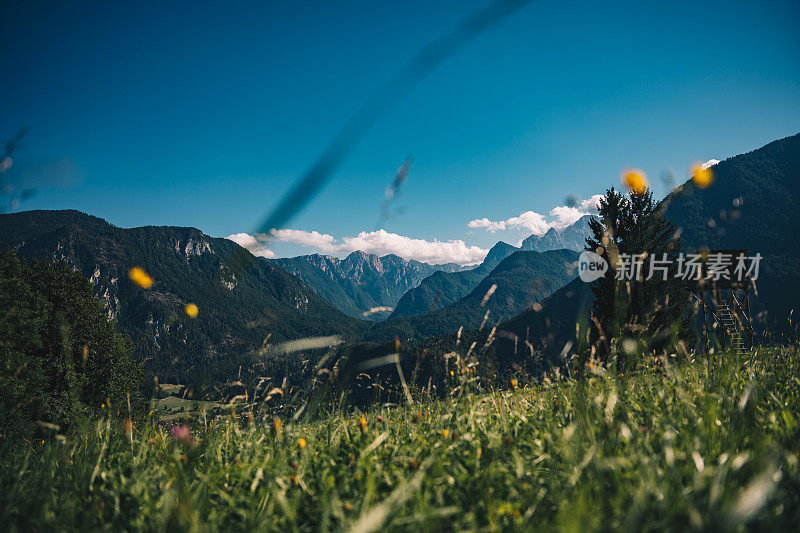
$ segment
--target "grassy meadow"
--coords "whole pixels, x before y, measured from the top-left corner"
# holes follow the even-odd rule
[[[491,391],[472,390],[467,376],[450,400],[360,412],[337,412],[312,421],[279,420],[240,413],[214,422],[195,419],[193,425],[167,427],[154,418],[135,427],[107,419],[67,435],[47,438],[2,456],[0,519],[4,530],[156,530],[198,531],[224,529],[300,531],[342,529],[357,531],[392,530],[581,530],[619,529],[728,530],[763,529],[796,530],[800,525],[800,356],[794,347],[739,354],[727,353],[685,361],[657,359],[624,376],[598,365],[587,365],[585,375],[568,377],[553,373],[531,385]]]

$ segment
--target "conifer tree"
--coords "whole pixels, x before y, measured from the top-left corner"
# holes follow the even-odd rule
[[[646,351],[659,352],[683,340],[685,346],[693,340],[695,335],[692,325],[692,307],[685,281],[676,275],[677,257],[680,252],[680,239],[672,223],[663,217],[649,190],[625,195],[611,187],[600,201],[599,218],[591,220],[589,224],[592,234],[587,240],[587,249],[602,255],[609,265],[609,271],[592,285],[595,300],[592,311],[592,326],[590,339],[601,357],[606,358],[616,355],[629,360],[631,354]],[[627,338],[627,350],[620,350],[620,342]]]
[[[140,366],[129,358],[129,341],[117,331],[114,323],[109,321],[101,301],[94,297],[88,280],[63,263],[28,262],[15,256],[12,251],[0,252],[0,447],[20,437],[30,436],[44,424],[55,424],[62,431],[74,421],[98,413],[128,415],[128,401],[136,408],[141,376]]]

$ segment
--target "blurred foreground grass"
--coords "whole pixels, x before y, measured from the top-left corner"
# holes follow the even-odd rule
[[[800,425],[800,358],[794,347],[674,363],[662,359],[625,376],[594,366],[579,378],[553,377],[523,389],[467,394],[442,402],[371,412],[333,414],[321,420],[293,424],[262,420],[247,425],[228,417],[210,426],[172,434],[154,422],[131,433],[104,420],[69,437],[47,439],[2,456],[0,518],[4,530],[199,530],[234,529],[295,531],[337,529],[369,530],[670,529],[736,530],[745,529],[799,530],[800,524]]]

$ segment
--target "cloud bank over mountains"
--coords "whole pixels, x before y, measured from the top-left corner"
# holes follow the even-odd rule
[[[388,232],[382,229],[370,232],[364,231],[355,236],[337,239],[331,235],[317,232],[292,229],[273,230],[272,235],[239,233],[228,236],[227,238],[248,249],[255,255],[270,258],[277,256],[268,246],[270,242],[276,241],[293,243],[312,248],[319,252],[330,255],[346,255],[358,250],[379,256],[393,254],[405,259],[412,259],[432,264],[456,263],[462,265],[472,265],[480,263],[489,251],[477,246],[469,246],[462,240],[445,241],[418,239]]]
[[[277,255],[270,247],[270,243],[281,242],[294,244],[310,248],[315,252],[336,256],[344,256],[356,251],[382,256],[392,254],[407,260],[413,259],[431,264],[455,263],[464,266],[480,264],[488,253],[488,249],[470,245],[459,239],[445,241],[420,239],[389,232],[383,229],[375,231],[363,231],[354,236],[335,237],[329,234],[295,229],[279,229],[267,234],[236,233],[227,237],[257,256],[274,259]],[[527,211],[509,219],[493,221],[485,217],[468,222],[467,228],[484,229],[492,233],[505,230],[519,230],[523,239],[533,234],[543,236],[551,227],[559,231],[569,226],[585,215],[596,213],[601,195],[594,195],[588,199],[553,208],[545,215],[532,211]]]
[[[550,229],[562,230],[574,223],[584,215],[596,213],[602,195],[598,194],[572,205],[558,206],[549,211],[548,216],[532,211],[525,211],[518,216],[503,220],[493,221],[485,217],[468,222],[467,227],[474,229],[482,228],[492,233],[509,229],[520,230],[528,236],[533,234],[538,235],[543,235]]]

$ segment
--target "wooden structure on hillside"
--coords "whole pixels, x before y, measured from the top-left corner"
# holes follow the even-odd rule
[[[710,250],[694,255],[700,258],[696,261],[698,272],[696,279],[689,278],[692,291],[700,306],[702,337],[705,349],[730,347],[738,351],[752,347],[754,333],[750,310],[750,293],[758,273],[758,266],[761,256],[747,257],[747,250]]]

